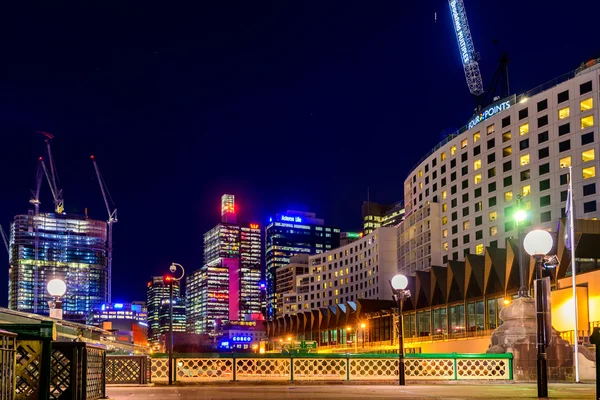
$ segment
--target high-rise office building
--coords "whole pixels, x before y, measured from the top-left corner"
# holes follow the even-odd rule
[[[148,338],[148,342],[153,346],[160,345],[161,334],[169,333],[170,315],[170,309],[169,305],[170,295],[170,287],[171,281],[168,280],[169,277],[155,276],[148,282],[147,297]],[[184,300],[181,298],[179,281],[173,280],[173,331],[185,332],[186,328],[186,312]]]
[[[221,200],[221,222],[204,235],[204,266],[187,277],[188,332],[201,333],[215,333],[226,323],[231,320],[240,320],[256,318],[261,314],[261,294],[260,289],[262,239],[260,225],[255,223],[245,224],[238,223],[234,195],[224,194]]]
[[[277,274],[280,269],[288,265],[292,256],[299,254],[306,254],[311,255],[321,253],[339,247],[340,241],[340,229],[336,227],[326,226],[323,219],[316,218],[315,213],[289,210],[269,219],[269,223],[266,228],[266,240],[265,247],[267,291],[267,318],[273,318],[279,311],[277,306],[281,304],[280,295],[277,290]]]
[[[108,277],[107,272],[107,224],[103,221],[93,220],[83,216],[49,213],[42,213],[35,216],[32,210],[29,214],[16,216],[10,230],[9,281],[9,309],[40,314],[48,314],[48,301],[52,299],[47,290],[47,282],[58,277],[65,282],[67,289],[63,299],[64,319],[84,323],[89,310],[101,307],[107,300]]]
[[[379,227],[396,226],[404,219],[405,210],[402,202],[398,202],[390,205],[385,205],[368,201],[365,201],[362,206],[363,228],[365,235],[369,234]]]
[[[103,329],[114,332],[117,340],[143,346],[148,346],[148,331],[146,302],[134,302],[130,303],[120,303],[104,304],[99,308],[94,309],[89,312],[87,318],[87,324],[100,327]]]

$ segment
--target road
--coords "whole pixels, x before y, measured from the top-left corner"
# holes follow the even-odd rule
[[[333,384],[285,386],[279,385],[247,385],[228,384],[221,386],[190,386],[168,387],[163,386],[149,387],[107,387],[107,395],[114,400],[167,400],[171,399],[188,400],[194,399],[243,400],[258,399],[262,400],[305,399],[314,400],[325,399],[329,400],[370,399],[401,399],[424,400],[438,399],[453,400],[466,400],[483,399],[487,400],[504,399],[537,399],[537,392],[535,384],[453,384],[413,385],[402,387],[388,385],[363,385]],[[549,389],[550,399],[595,399],[595,384],[550,384]]]

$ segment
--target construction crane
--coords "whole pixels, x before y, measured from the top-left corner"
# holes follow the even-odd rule
[[[100,187],[101,191],[108,215],[107,225],[108,231],[108,266],[107,264],[108,272],[108,303],[111,303],[112,256],[113,245],[112,242],[112,230],[113,224],[117,222],[117,209],[115,208],[111,210],[108,199],[111,198],[111,204],[114,206],[112,199],[100,172],[94,156],[93,155],[89,158],[92,160]]]
[[[5,246],[8,254],[10,258],[10,251],[9,242],[6,233],[1,225],[0,226],[0,236],[1,236]]]
[[[464,69],[465,76],[470,93],[477,98],[484,93],[483,82],[478,63],[479,55],[475,50],[471,33],[469,27],[465,8],[463,0],[449,0],[449,4],[454,28],[458,43],[459,50]]]
[[[41,203],[40,200],[40,191],[44,173],[42,163],[43,165],[43,157],[39,157],[39,162],[36,173],[36,185],[35,190],[31,191],[32,196],[28,202],[33,205],[35,210],[35,215],[39,215],[39,208]]]
[[[54,199],[55,209],[57,213],[64,213],[64,204],[63,191],[59,188],[57,183],[58,179],[56,167],[52,155],[51,147],[50,143],[54,136],[46,132],[38,131],[36,132],[46,137],[46,143],[49,163],[50,167],[50,172],[42,159],[42,166],[47,179]]]
[[[44,173],[44,169],[43,158],[40,156],[36,174],[36,184],[35,189],[32,193],[32,197],[29,201],[34,207],[34,237],[34,282],[38,282],[39,274],[39,223],[38,219],[40,204],[40,191]],[[38,286],[34,285],[34,313],[37,313],[38,301]]]

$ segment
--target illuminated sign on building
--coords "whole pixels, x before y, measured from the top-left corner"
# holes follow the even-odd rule
[[[295,217],[291,216],[282,215],[281,217],[281,221],[296,222],[302,223],[302,218],[298,216]]]
[[[362,234],[360,233],[348,232],[347,235],[348,238],[358,238],[362,237]]]
[[[516,96],[513,95],[509,100],[503,100],[499,102],[493,104],[489,106],[469,121],[468,125],[468,129],[472,128],[481,122],[495,115],[507,110],[516,103]]]
[[[259,225],[257,224],[250,224],[250,228],[253,229],[258,229],[259,227]]]
[[[113,307],[116,309],[122,309],[123,307],[123,303],[114,303]]]
[[[461,20],[457,8],[456,0],[450,1],[451,12],[461,55],[461,57],[463,64],[467,64],[470,60],[470,56],[468,47],[465,38],[464,29],[462,25]]]
[[[232,338],[233,342],[251,342],[252,340],[252,338],[248,336],[235,336],[233,337]]]

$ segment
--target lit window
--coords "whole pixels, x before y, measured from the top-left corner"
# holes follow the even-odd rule
[[[442,232],[442,237],[445,238],[448,236],[448,230],[446,229],[445,228]]]
[[[419,182],[419,189],[423,189],[423,182]]]
[[[592,115],[585,117],[581,118],[581,129],[586,129],[584,128],[590,127],[594,125],[594,122],[593,115]]]
[[[582,161],[585,162],[591,161],[595,159],[595,153],[594,149],[589,149],[591,150],[583,151],[582,154]]]
[[[457,150],[455,145],[453,145],[450,150],[451,155],[455,155],[456,154],[456,150]]]
[[[497,226],[491,226],[489,229],[489,234],[490,236],[494,236],[497,235],[498,231],[498,230]]]
[[[595,177],[595,166],[590,166],[592,167],[585,168],[584,167],[582,171],[583,179],[586,179]]]
[[[520,135],[524,135],[528,133],[529,131],[529,124],[527,123],[525,124],[524,124],[519,127],[519,131]]]
[[[446,153],[444,152],[442,152],[440,157],[441,161],[447,160],[446,159]]]
[[[526,154],[520,157],[520,165],[522,166],[526,165],[530,163],[530,155],[528,154]]]
[[[423,171],[421,170],[419,170],[418,175],[419,178],[422,177],[423,173]]]
[[[476,254],[479,255],[483,254],[484,250],[484,248],[483,244],[480,244],[476,245]]]
[[[558,119],[560,120],[568,118],[570,115],[570,107],[565,107],[558,110]]]
[[[497,218],[497,212],[495,211],[493,211],[489,213],[489,220],[491,221],[495,221]]]
[[[467,230],[470,229],[470,223],[467,219],[467,221],[464,221],[463,224],[463,230]]]
[[[480,140],[480,132],[477,132],[473,134],[473,142],[475,143]]]
[[[494,133],[495,131],[495,127],[493,124],[487,127],[487,134],[489,135]]]
[[[448,246],[448,242],[444,242],[443,245],[443,250],[447,251],[449,247]]]
[[[474,161],[474,170],[476,170],[480,169],[482,164],[481,161],[482,160],[478,160]]]
[[[560,168],[566,168],[570,166],[571,166],[571,156],[566,156],[568,157],[561,158],[559,161]]]
[[[482,179],[482,174],[476,174],[474,178],[474,183],[477,184],[481,183]]]
[[[526,185],[521,188],[521,193],[523,197],[525,197],[531,194],[531,187],[530,185]]]
[[[448,220],[447,216],[443,216],[445,217],[442,217],[442,225],[446,225],[447,224],[447,220]]]
[[[447,197],[447,192],[445,189],[443,192],[442,190],[442,194],[441,198],[443,199],[446,199]]]
[[[508,156],[512,154],[512,150],[511,146],[510,146],[503,148],[503,157],[504,157]]]
[[[443,203],[445,204],[442,204],[442,212],[446,212],[447,210],[447,203]]]
[[[461,141],[461,149],[467,147],[468,142],[467,139],[465,139]]]
[[[593,108],[593,98],[589,98],[585,100],[582,100],[580,103],[580,111],[585,111],[589,110]]]
[[[503,133],[502,137],[502,141],[503,143],[509,141],[511,138],[511,132],[509,131],[504,133]]]
[[[505,202],[512,201],[513,199],[513,192],[511,191],[509,191],[504,193],[504,198]]]

